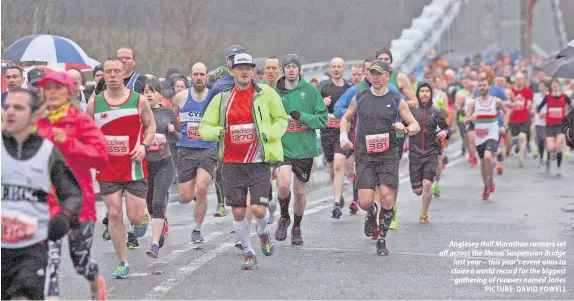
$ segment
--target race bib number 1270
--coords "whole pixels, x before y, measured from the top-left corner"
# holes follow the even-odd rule
[[[129,136],[105,136],[106,139],[108,143],[108,154],[112,156],[124,156],[129,154]]]
[[[379,153],[387,151],[389,148],[389,133],[383,133],[385,134],[366,135],[365,139],[366,141],[367,152],[370,153]]]
[[[255,142],[257,133],[254,124],[245,124],[241,125],[231,125],[230,128],[231,139],[232,143],[239,144],[246,144]]]

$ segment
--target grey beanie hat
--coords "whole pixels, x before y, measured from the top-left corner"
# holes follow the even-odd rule
[[[284,56],[282,60],[282,69],[286,69],[284,68],[289,64],[294,64],[299,67],[300,70],[301,68],[301,62],[299,56],[296,54],[288,54]]]

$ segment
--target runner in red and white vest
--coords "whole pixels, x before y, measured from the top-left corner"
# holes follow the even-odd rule
[[[559,177],[562,175],[561,170],[561,166],[563,155],[562,151],[565,140],[565,135],[561,129],[562,120],[566,114],[566,104],[570,104],[570,99],[565,94],[560,91],[560,84],[557,79],[552,79],[551,84],[551,92],[547,94],[543,100],[537,108],[540,118],[546,120],[546,125],[545,129],[546,137],[546,146],[548,155],[548,159],[546,161],[546,172],[549,173],[551,166],[551,161],[557,160],[556,176]],[[545,105],[547,110],[542,111]]]
[[[123,66],[121,60],[115,56],[104,62],[104,77],[108,89],[97,95],[88,105],[87,113],[93,117],[105,136],[108,144],[109,165],[99,170],[96,178],[100,186],[100,192],[108,208],[109,228],[110,235],[116,252],[120,260],[120,264],[111,277],[118,278],[124,278],[128,276],[129,270],[126,254],[126,232],[123,222],[122,194],[126,191],[126,209],[128,218],[134,226],[135,236],[140,237],[146,233],[147,227],[146,205],[147,189],[147,164],[145,156],[150,144],[155,136],[156,126],[149,102],[140,94],[125,87],[123,80]]]
[[[530,88],[526,84],[525,75],[519,72],[515,76],[515,86],[511,89],[515,99],[511,106],[512,110],[510,115],[509,128],[513,139],[518,138],[518,144],[520,157],[519,164],[521,168],[524,164],[524,163],[527,140],[527,136],[529,136],[531,123],[529,111],[531,110],[533,102],[533,93]]]

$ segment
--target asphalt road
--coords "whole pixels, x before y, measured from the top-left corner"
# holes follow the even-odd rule
[[[488,201],[481,201],[482,186],[478,168],[470,168],[464,159],[451,157],[451,162],[441,179],[442,196],[432,202],[429,213],[430,223],[425,225],[418,222],[422,201],[412,193],[405,163],[401,165],[401,179],[399,200],[400,216],[399,229],[388,234],[389,257],[376,256],[375,242],[363,235],[364,211],[351,217],[346,209],[340,220],[331,219],[332,190],[323,170],[317,171],[315,183],[308,194],[307,210],[302,223],[304,246],[291,246],[289,240],[277,242],[275,255],[267,258],[261,254],[257,237],[252,237],[259,261],[259,270],[242,272],[239,268],[244,253],[233,247],[237,236],[231,233],[232,220],[229,208],[227,217],[214,218],[215,198],[211,195],[208,215],[202,229],[207,242],[202,245],[189,244],[189,239],[193,224],[193,205],[169,204],[170,232],[158,259],[151,259],[144,253],[149,246],[151,230],[140,241],[140,249],[128,251],[132,276],[123,280],[111,279],[110,275],[119,262],[110,243],[100,240],[103,227],[98,221],[93,253],[107,282],[108,299],[156,300],[163,299],[442,299],[574,299],[574,190],[573,185],[574,159],[566,159],[563,168],[565,175],[560,179],[547,175],[537,168],[534,160],[529,160],[525,168],[518,168],[516,160],[508,164],[504,175],[496,177],[497,190]],[[457,249],[450,242],[480,243],[481,241],[524,242],[551,242],[556,244],[544,248],[568,252],[554,262],[535,268],[557,271],[556,278],[567,283],[536,285],[514,285],[514,292],[500,292],[506,284],[483,285],[479,283],[455,284],[455,280],[462,277],[475,278],[479,275],[454,275],[453,268],[463,269],[472,260],[482,268],[493,268],[486,263],[493,259],[526,259],[543,260],[554,255],[528,257],[512,255],[461,254],[458,258],[466,263],[455,267],[453,255],[440,253],[444,251],[472,251],[473,247]],[[88,283],[75,273],[68,256],[64,256],[61,278],[61,294],[63,299],[87,299]],[[475,250],[545,251],[536,246],[522,247],[479,247]],[[525,275],[491,275],[499,278],[544,277],[529,272]],[[566,292],[541,292],[551,286],[566,288]],[[101,219],[105,213],[104,204],[98,201],[98,215]],[[459,147],[455,144],[448,150],[458,154]],[[346,185],[346,199],[350,200],[350,186]],[[523,291],[529,288],[538,292],[519,292],[521,286]]]

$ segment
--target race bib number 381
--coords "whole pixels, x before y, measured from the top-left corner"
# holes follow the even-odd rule
[[[365,139],[366,141],[367,152],[370,153],[379,153],[387,151],[389,148],[389,132],[384,134],[366,135]]]
[[[112,156],[124,156],[129,154],[129,136],[106,136],[106,139],[108,143],[108,154]]]
[[[1,237],[2,242],[14,243],[29,239],[33,237],[37,230],[37,218],[27,216],[21,213],[10,210],[2,210],[2,214],[1,221],[2,222]]]
[[[255,142],[257,133],[254,124],[245,124],[241,125],[231,125],[230,128],[231,139],[232,143],[239,144],[247,144]]]

